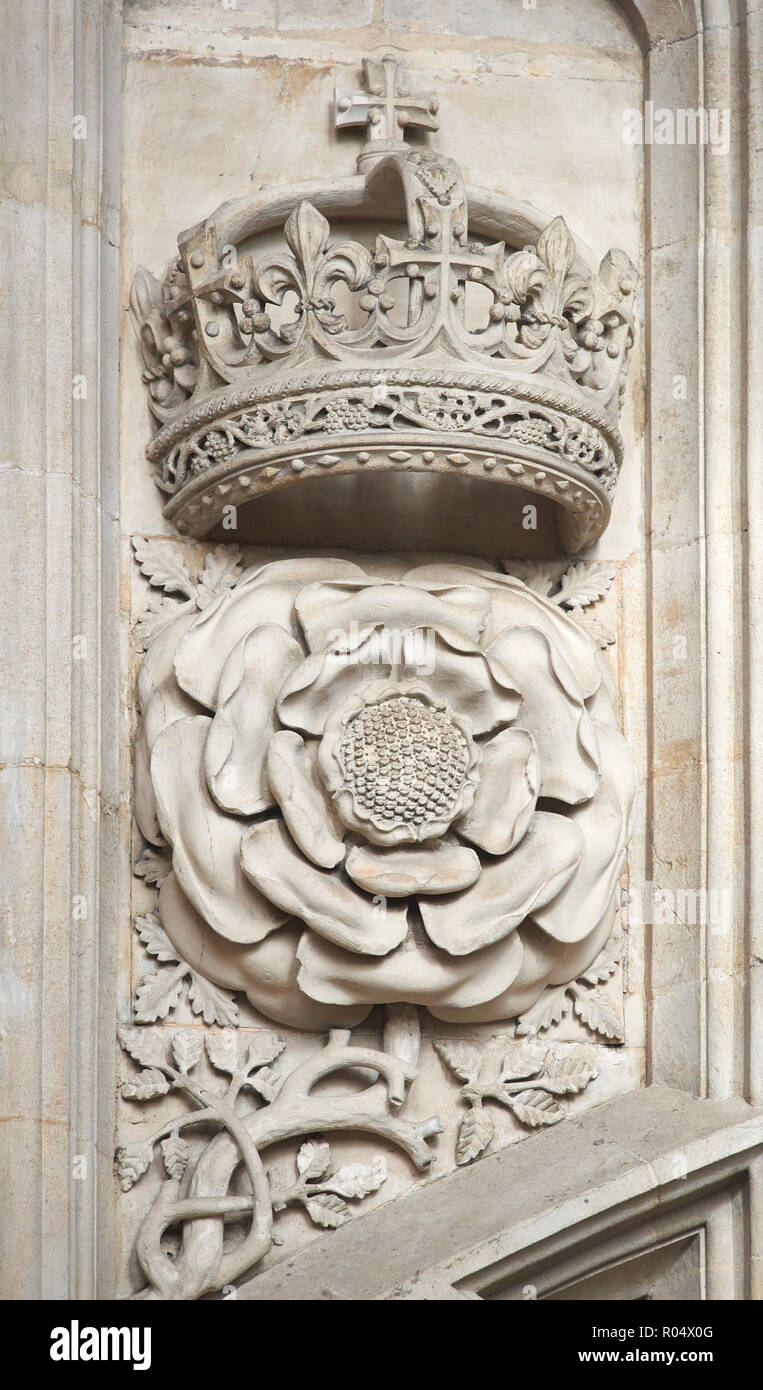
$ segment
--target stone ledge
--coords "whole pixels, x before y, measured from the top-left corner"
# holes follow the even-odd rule
[[[510,1146],[347,1225],[273,1265],[240,1288],[238,1298],[263,1301],[372,1300],[383,1298],[476,1298],[453,1287],[458,1280],[590,1218],[641,1201],[651,1206],[697,1190],[704,1180],[724,1180],[745,1169],[763,1147],[763,1111],[753,1109],[742,1100],[707,1101],[670,1088],[653,1087],[631,1093]],[[685,1177],[676,1178],[676,1159],[679,1154]]]

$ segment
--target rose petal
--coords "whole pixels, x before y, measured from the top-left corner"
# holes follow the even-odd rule
[[[290,914],[277,909],[248,882],[241,870],[238,853],[243,825],[220,811],[207,790],[204,768],[204,747],[212,720],[204,715],[173,722],[157,739],[150,762],[161,830],[173,848],[173,866],[184,892],[212,929],[230,941],[257,942],[284,922]]]
[[[230,655],[223,669],[218,690],[218,704],[207,741],[205,762],[207,779],[215,800],[225,810],[247,816],[264,811],[274,804],[265,766],[269,739],[278,727],[275,710],[278,692],[288,674],[302,659],[302,649],[282,627],[266,624],[256,628],[240,641]]]
[[[354,1027],[366,1016],[369,1006],[361,1004],[348,1007],[321,1005],[306,996],[297,986],[298,965],[296,951],[303,929],[302,924],[287,923],[255,945],[233,943],[218,936],[198,914],[183,893],[173,873],[163,881],[159,894],[159,914],[165,931],[180,959],[205,978],[226,989],[244,992],[252,1005],[270,1019],[287,1026],[315,1030],[333,1026]]]
[[[330,714],[356,692],[381,679],[388,679],[393,669],[384,645],[380,646],[373,631],[356,649],[335,645],[308,657],[294,669],[283,685],[277,704],[278,714],[282,723],[309,735],[320,736]]]
[[[198,614],[195,604],[188,604],[154,637],[144,655],[138,676],[138,699],[142,717],[135,743],[133,778],[134,788],[133,809],[140,832],[149,843],[163,846],[166,842],[159,828],[149,766],[151,749],[162,730],[176,720],[199,714],[197,704],[177,686],[173,663],[177,646],[194,622]]]
[[[315,651],[340,642],[343,637],[364,628],[382,624],[401,633],[420,628],[450,628],[477,642],[484,627],[489,606],[489,596],[478,587],[462,585],[451,589],[440,597],[401,583],[374,583],[367,580],[337,581],[309,584],[298,595],[295,605],[309,649]]]
[[[457,1010],[474,1006],[493,996],[496,989],[506,990],[518,973],[522,958],[522,945],[517,933],[469,957],[468,963],[436,949],[423,934],[412,930],[397,950],[380,959],[352,955],[306,931],[297,950],[302,968],[298,976],[300,988],[313,999],[330,1004],[407,1002],[424,1005],[434,1011],[435,1005],[449,1005]]]
[[[514,727],[503,730],[481,746],[482,754],[480,781],[472,808],[453,825],[458,834],[493,855],[503,855],[514,849],[526,832],[535,809],[540,779],[540,767],[537,747],[531,734],[525,730]]]
[[[161,832],[156,815],[156,805],[150,773],[150,761],[145,730],[141,725],[136,737],[134,748],[133,779],[133,813],[140,832],[146,841],[156,846],[164,846],[166,842]]]
[[[485,1003],[464,1009],[431,1005],[430,1012],[441,1021],[455,1023],[488,1023],[515,1017],[531,1008],[549,985],[566,983],[577,978],[587,969],[611,935],[614,912],[609,910],[590,934],[579,943],[565,947],[547,937],[529,920],[522,924],[515,935],[522,940],[523,954],[521,967],[510,987]]]
[[[290,914],[298,917],[317,932],[352,952],[383,955],[394,949],[404,939],[407,928],[407,908],[374,903],[371,898],[355,889],[340,871],[331,872],[315,867],[299,853],[284,826],[278,821],[268,821],[252,827],[242,838],[241,861],[246,874],[261,892]]]
[[[576,942],[588,935],[604,914],[623,870],[636,787],[635,768],[625,739],[615,727],[598,723],[596,727],[602,756],[602,772],[597,795],[592,801],[571,811],[570,819],[584,834],[585,848],[580,865],[574,876],[551,902],[532,911],[533,920],[559,942]]]
[[[417,846],[385,849],[370,845],[355,846],[349,853],[346,863],[346,872],[358,885],[369,893],[394,897],[403,897],[414,893],[438,895],[455,892],[469,887],[478,879],[481,869],[479,858],[475,853],[451,840],[440,839],[423,848]]]
[[[364,629],[360,646],[350,646],[351,636],[323,652],[314,653],[296,668],[282,689],[277,709],[282,723],[314,736],[322,735],[328,716],[359,691],[380,681],[393,678],[404,683],[418,677],[435,696],[446,696],[455,713],[469,717],[475,735],[486,734],[516,718],[522,700],[499,663],[492,674],[483,652],[467,638],[451,632],[425,633],[426,641],[401,643],[382,627],[366,636]]]
[[[357,566],[341,559],[285,559],[247,570],[232,589],[226,590],[203,610],[180,645],[175,660],[177,680],[182,689],[207,708],[215,709],[218,685],[224,664],[233,648],[253,628],[264,623],[276,624],[291,632],[294,624],[294,600],[300,589],[312,581],[335,578],[363,578],[363,571]]]
[[[434,694],[447,698],[455,713],[469,717],[475,735],[487,734],[516,719],[521,703],[519,689],[499,666],[492,670],[481,649],[456,633],[436,632],[428,663],[430,670],[406,660],[401,668],[402,678],[422,677]]]
[[[138,677],[138,697],[149,753],[162,730],[177,719],[197,715],[199,710],[194,702],[178,687],[174,670],[174,657],[178,647],[198,616],[198,611],[194,605],[182,611],[157,634],[144,654]]]
[[[436,945],[458,956],[470,953],[502,938],[515,929],[535,907],[547,903],[569,879],[580,862],[584,847],[583,833],[568,817],[546,812],[536,812],[525,836],[516,849],[503,858],[485,863],[478,881],[470,890],[433,902],[422,900],[420,910],[427,933]]]
[[[492,670],[502,669],[506,679],[522,691],[523,699],[515,727],[527,729],[535,738],[540,759],[541,779],[540,795],[574,805],[593,796],[598,785],[599,769],[599,752],[593,725],[574,677],[566,663],[552,648],[544,634],[525,628],[513,628],[504,633],[485,653]]]
[[[593,694],[601,683],[601,674],[595,645],[587,635],[560,607],[529,588],[512,576],[460,565],[434,564],[415,568],[402,577],[405,583],[422,587],[434,593],[440,593],[450,585],[469,583],[491,590],[491,611],[483,637],[482,646],[487,647],[508,627],[528,627],[540,630],[561,653],[573,673],[584,699]]]
[[[293,731],[280,731],[271,739],[267,754],[267,774],[271,789],[281,809],[292,838],[307,857],[320,867],[331,869],[341,863],[344,857],[343,831],[333,806],[317,774],[314,747],[310,755],[302,738]]]

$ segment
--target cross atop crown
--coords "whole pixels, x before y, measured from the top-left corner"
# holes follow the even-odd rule
[[[335,93],[335,127],[367,126],[369,142],[404,143],[406,127],[412,126],[420,129],[438,130],[438,123],[435,117],[440,103],[432,91],[412,93],[408,72],[392,55],[388,54],[379,61],[363,59],[363,70],[366,91],[349,93],[337,89]]]

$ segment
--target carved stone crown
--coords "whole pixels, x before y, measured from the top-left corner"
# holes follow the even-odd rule
[[[633,333],[637,272],[624,251],[609,250],[594,273],[583,259],[562,217],[534,228],[526,207],[469,189],[476,235],[468,228],[467,193],[459,167],[450,157],[404,142],[405,127],[436,130],[437,103],[391,57],[364,61],[365,91],[336,94],[336,126],[367,124],[370,138],[359,155],[358,177],[287,188],[225,204],[209,219],[179,236],[179,258],[161,283],[143,269],[135,275],[130,304],[143,352],[151,410],[160,426],[146,452],[169,499],[164,512],[181,531],[203,536],[218,523],[227,504],[240,505],[308,476],[383,470],[472,474],[543,495],[557,505],[560,541],[571,552],[599,537],[607,524],[623,451],[617,420]],[[333,234],[321,208],[362,228],[382,221],[388,228],[353,240]],[[397,239],[389,231],[404,220],[408,234]]]

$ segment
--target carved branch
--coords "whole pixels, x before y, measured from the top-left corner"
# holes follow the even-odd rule
[[[197,1097],[212,1110],[223,1127],[198,1160],[185,1198],[176,1179],[163,1184],[155,1204],[142,1223],[136,1245],[139,1261],[152,1289],[136,1296],[191,1300],[240,1278],[266,1254],[272,1240],[272,1197],[259,1154],[270,1145],[315,1132],[357,1130],[378,1135],[405,1151],[419,1170],[427,1166],[434,1156],[426,1141],[442,1129],[438,1116],[416,1124],[389,1115],[387,1106],[403,1104],[407,1085],[417,1073],[411,1064],[373,1049],[349,1046],[349,1034],[335,1029],[326,1047],[296,1068],[285,1081],[276,1099],[268,1106],[241,1118],[226,1099],[201,1090]],[[371,1070],[382,1078],[359,1094],[339,1096],[311,1095],[313,1087],[326,1076],[346,1068]],[[246,1237],[235,1250],[223,1254],[224,1215],[252,1211],[252,1224]],[[226,1195],[234,1172],[243,1161],[254,1193],[244,1205]],[[182,1250],[173,1262],[160,1247],[165,1230],[185,1220]]]

